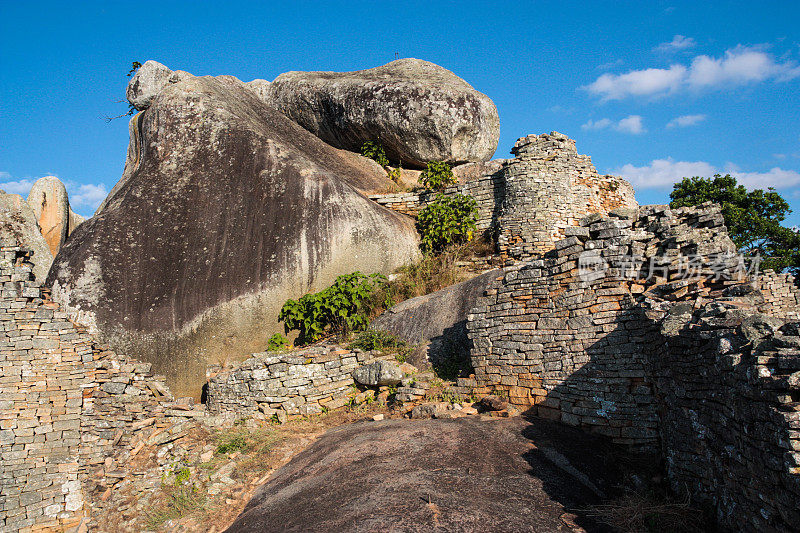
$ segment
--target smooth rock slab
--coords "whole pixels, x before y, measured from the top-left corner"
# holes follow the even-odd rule
[[[613,498],[614,487],[624,484],[617,449],[609,447],[604,441],[554,423],[535,419],[528,421],[520,417],[498,420],[467,417],[451,420],[395,420],[371,421],[342,426],[329,431],[272,476],[257,492],[227,532],[238,533],[285,531],[448,531],[575,531],[570,520],[591,531],[603,531],[579,510],[601,501],[598,492]]]

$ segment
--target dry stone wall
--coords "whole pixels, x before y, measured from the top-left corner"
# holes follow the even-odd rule
[[[800,290],[797,279],[789,273],[777,273],[772,270],[768,270],[760,274],[753,284],[759,289],[765,300],[759,309],[764,313],[779,317],[793,319],[800,319]]]
[[[149,365],[129,360],[95,343],[91,336],[68,320],[66,314],[33,279],[30,251],[14,246],[0,247],[0,327],[2,334],[0,341],[0,531],[19,531],[65,530],[87,520],[94,507],[106,505],[113,487],[131,474],[125,464],[146,443],[168,441],[184,431],[191,411],[170,409],[172,397],[161,378],[151,375]]]
[[[644,315],[640,303],[646,290],[656,285],[669,290],[672,298],[685,297],[687,293],[710,295],[713,288],[703,277],[690,281],[679,279],[683,258],[731,249],[733,245],[720,229],[724,226],[721,214],[714,208],[671,210],[665,206],[647,206],[637,212],[620,212],[606,219],[596,215],[586,217],[580,226],[565,228],[569,237],[557,242],[553,251],[518,268],[510,269],[491,286],[473,310],[467,325],[473,348],[471,358],[475,376],[459,380],[460,387],[475,387],[477,392],[505,391],[516,405],[534,406],[538,414],[611,437],[616,442],[643,447],[656,447],[658,439],[657,419],[651,383],[645,371],[645,347],[658,333]],[[721,287],[735,281],[721,281]]]
[[[501,256],[513,260],[526,260],[553,248],[554,243],[565,236],[565,228],[577,225],[581,218],[591,213],[608,214],[613,208],[637,208],[632,187],[623,179],[612,176],[599,176],[589,156],[578,154],[573,140],[555,131],[549,134],[531,135],[518,139],[511,151],[516,157],[503,168],[506,193],[499,222],[498,246]]]
[[[465,194],[475,198],[479,212],[477,226],[485,235],[497,240],[499,252],[507,264],[528,259],[553,248],[554,243],[565,236],[565,228],[577,225],[582,216],[597,212],[605,215],[616,208],[637,208],[633,189],[625,180],[612,176],[600,176],[592,164],[589,156],[577,154],[574,141],[559,133],[532,135],[518,139],[512,151],[516,158],[499,161],[499,167],[487,166],[484,174],[476,177],[474,169],[469,169],[463,182],[445,189],[444,195]],[[431,190],[370,196],[372,200],[386,207],[414,217],[437,196]]]
[[[447,196],[452,196],[457,194],[468,195],[474,198],[478,209],[477,229],[487,235],[491,235],[496,227],[505,193],[505,181],[501,173],[498,171],[492,174],[486,175],[447,187],[442,193]],[[426,190],[412,192],[370,195],[370,199],[388,208],[415,218],[419,212],[436,198],[437,193]]]
[[[658,395],[662,447],[668,479],[674,491],[682,497],[687,495],[716,509],[718,521],[733,531],[793,531],[800,522],[800,412],[797,375],[800,368],[800,323],[782,324],[781,320],[712,303],[696,310],[691,304],[675,304],[662,324],[663,339],[649,348],[651,372]]]
[[[717,207],[671,209],[666,206],[644,206],[638,212],[612,211],[612,217],[588,216],[549,252],[532,261],[509,269],[492,284],[469,316],[467,327],[474,346],[470,353],[475,375],[457,380],[462,393],[502,392],[516,405],[530,406],[534,413],[610,437],[616,442],[643,449],[660,450],[667,463],[667,476],[674,489],[716,509],[720,523],[728,528],[763,531],[790,531],[798,523],[797,504],[800,487],[800,372],[800,324],[757,312],[768,308],[786,317],[794,316],[790,278],[769,273],[753,282],[749,265],[736,256]]]
[[[381,360],[393,360],[392,356],[358,350],[351,350],[334,345],[321,345],[287,353],[259,353],[240,364],[234,369],[218,374],[209,380],[207,391],[207,406],[211,412],[233,412],[243,416],[272,417],[283,419],[295,415],[308,415],[344,406],[349,400],[348,395],[355,383],[351,374],[359,366]]]

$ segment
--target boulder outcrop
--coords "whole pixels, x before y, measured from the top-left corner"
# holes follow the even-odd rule
[[[57,177],[47,176],[36,181],[27,197],[27,201],[34,213],[52,255],[56,255],[66,239],[84,219],[72,211],[65,186]]]
[[[38,224],[36,215],[29,205],[21,196],[0,191],[0,242],[5,246],[20,246],[30,249],[35,259],[32,268],[35,279],[41,281],[45,279],[54,258]]]
[[[483,295],[486,289],[503,271],[493,270],[474,278],[451,286],[430,294],[409,299],[389,309],[372,322],[371,328],[390,332],[416,347],[410,356],[411,363],[417,366],[453,364],[468,360],[471,346],[466,325],[469,312]]]
[[[121,180],[102,207],[62,248],[49,278],[55,297],[112,346],[152,363],[156,372],[165,374],[176,393],[199,395],[207,363],[240,358],[264,349],[269,335],[282,328],[276,320],[284,300],[327,287],[338,275],[355,271],[386,273],[418,257],[418,237],[411,220],[372,203],[362,192],[385,187],[390,183],[385,173],[360,156],[330,147],[264,103],[240,81],[228,76],[188,77],[162,87],[144,112],[133,118],[127,164]]]
[[[143,110],[148,108],[159,93],[170,83],[176,83],[181,80],[192,76],[188,73],[183,71],[173,71],[164,65],[153,60],[148,60],[138,69],[131,79],[126,90],[126,96],[129,102],[138,110]]]
[[[446,161],[453,164],[489,160],[496,150],[499,138],[499,119],[494,103],[452,72],[432,63],[407,57],[376,68],[352,72],[290,72],[280,75],[269,85],[267,102],[332,146],[358,152],[365,141],[381,141],[390,160],[395,162],[401,161],[405,167],[420,167],[433,160]]]

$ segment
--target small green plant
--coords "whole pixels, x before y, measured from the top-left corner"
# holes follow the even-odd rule
[[[373,294],[386,282],[386,277],[380,274],[364,275],[360,271],[337,277],[334,284],[320,292],[307,294],[298,300],[288,300],[281,309],[278,319],[284,322],[285,331],[299,330],[298,344],[307,344],[315,341],[327,333],[340,333],[345,334],[363,329],[367,326]]]
[[[288,347],[289,343],[288,339],[283,335],[279,333],[275,333],[269,338],[267,346],[267,350],[271,352],[281,351]]]
[[[230,432],[224,433],[218,436],[218,445],[216,451],[219,454],[229,454],[237,451],[241,451],[246,449],[248,445],[247,435],[246,431],[236,430]]]
[[[389,165],[389,161],[386,155],[383,147],[379,141],[366,141],[361,148],[361,155],[377,162],[380,166],[385,167]]]
[[[400,182],[402,175],[402,167],[398,167],[387,171],[387,175],[393,182],[398,183]]]
[[[459,394],[454,392],[449,389],[444,389],[440,395],[442,401],[447,402],[451,404],[462,403],[463,399]]]
[[[419,175],[419,181],[422,186],[428,189],[441,192],[448,186],[456,183],[456,178],[453,173],[451,167],[446,163],[438,161],[432,161],[427,164],[425,170]]]
[[[417,228],[421,236],[421,250],[427,254],[439,252],[451,245],[471,241],[475,234],[478,211],[475,199],[470,196],[458,194],[451,196],[438,194],[434,200],[419,212],[417,219]]]

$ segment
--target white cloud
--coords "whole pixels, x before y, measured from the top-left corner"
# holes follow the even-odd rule
[[[594,121],[590,120],[580,127],[585,131],[595,131],[610,128],[620,132],[634,134],[640,134],[646,131],[643,126],[643,121],[641,116],[637,115],[631,115],[616,122],[608,118],[604,118]]]
[[[756,188],[766,189],[768,187],[773,187],[779,189],[784,189],[800,185],[800,173],[792,170],[786,170],[775,167],[764,173],[750,172],[731,172],[737,179],[738,182],[751,189]]]
[[[642,117],[638,115],[632,115],[620,120],[616,127],[618,131],[634,134],[640,134],[645,131],[642,122]]]
[[[676,64],[667,69],[660,69],[656,68],[634,71],[619,75],[607,73],[602,75],[593,83],[583,88],[596,95],[600,96],[603,101],[621,99],[630,96],[647,96],[668,94],[679,90],[686,76],[686,67]]]
[[[666,126],[669,129],[677,127],[686,127],[690,126],[695,125],[706,120],[708,115],[702,114],[696,114],[694,115],[685,115],[677,117],[668,122]]]
[[[611,173],[625,177],[635,188],[644,189],[668,189],[675,183],[686,177],[710,177],[722,171],[707,162],[699,161],[676,161],[671,158],[654,160],[648,165],[639,167],[629,164],[613,169]],[[728,162],[725,166],[725,173],[729,173],[736,178],[739,183],[751,189],[756,188],[764,189],[771,187],[778,189],[785,189],[800,186],[800,172],[775,167],[766,172],[742,172],[734,165]]]
[[[586,131],[591,130],[599,130],[604,129],[610,127],[613,123],[609,118],[605,118],[594,121],[590,120],[581,126],[582,129]]]
[[[107,197],[108,192],[104,184],[69,184],[67,187],[69,195],[69,201],[72,206],[77,208],[86,207],[93,211],[97,208],[102,201]]]
[[[657,51],[666,52],[671,52],[688,49],[693,47],[696,45],[696,41],[692,38],[677,34],[671,42],[665,42],[660,44],[656,49]]]
[[[0,177],[3,181],[0,184],[0,189],[1,189],[10,194],[18,194],[26,197],[33,185],[34,181],[28,178],[14,179],[6,172],[0,173]]]
[[[88,212],[93,212],[106,197],[108,193],[104,184],[84,184],[78,183],[72,180],[62,180],[67,190],[69,201],[73,209],[77,211]],[[7,193],[14,194],[18,194],[24,197],[28,195],[37,178],[23,178],[15,179],[7,172],[0,171],[0,188]],[[54,175],[52,172],[46,175]]]
[[[715,58],[704,55],[696,56],[688,66],[673,63],[668,69],[660,68],[652,68],[632,71],[622,74],[603,74],[592,83],[582,88],[599,97],[602,101],[617,100],[629,97],[660,97],[686,90],[723,89],[745,84],[757,83],[769,80],[778,81],[786,81],[800,77],[800,66],[792,60],[779,62],[761,48],[738,45],[734,48],[727,50],[721,58]]]
[[[621,65],[625,63],[622,59],[618,59],[613,61],[601,64],[596,67],[597,70],[607,70]]]

